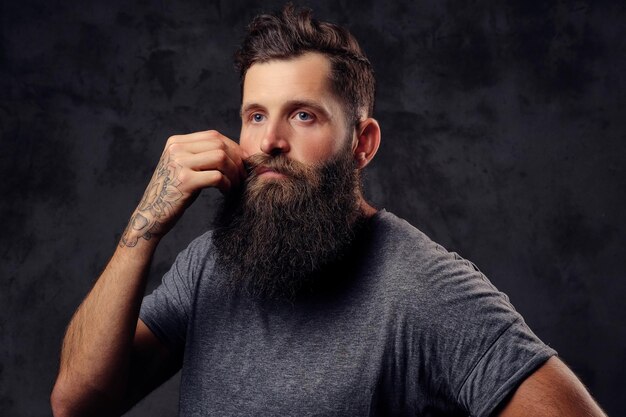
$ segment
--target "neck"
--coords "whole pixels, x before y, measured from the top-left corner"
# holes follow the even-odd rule
[[[363,197],[361,194],[359,197],[359,206],[361,211],[365,217],[365,218],[369,218],[376,214],[378,210],[374,207],[369,204]]]

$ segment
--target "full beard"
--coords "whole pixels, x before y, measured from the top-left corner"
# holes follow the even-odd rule
[[[228,295],[245,294],[254,298],[275,299],[293,299],[302,288],[314,284],[326,275],[324,271],[329,265],[341,260],[345,256],[364,217],[359,207],[360,179],[356,164],[349,149],[345,149],[337,158],[322,165],[308,166],[283,156],[256,155],[245,161],[249,174],[242,188],[228,195],[216,218],[213,236],[216,253],[216,264],[223,279],[223,285]],[[261,178],[257,173],[260,167],[269,168],[284,175],[279,178]]]

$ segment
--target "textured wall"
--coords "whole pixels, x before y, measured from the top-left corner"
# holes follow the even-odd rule
[[[626,5],[617,1],[366,1],[331,1],[312,4],[317,16],[351,27],[368,53],[378,74],[377,116],[383,127],[383,145],[367,176],[368,195],[377,204],[411,221],[434,239],[474,261],[509,296],[534,330],[570,364],[612,416],[622,413],[620,397],[626,375],[625,286],[624,233],[626,108]],[[255,1],[20,1],[0,2],[0,225],[0,414],[10,416],[48,416],[48,402],[64,327],[109,257],[169,135],[214,128],[236,138],[238,131],[238,87],[230,59],[248,20],[261,9]],[[157,252],[150,282],[154,285],[179,250],[210,222],[219,193],[206,191]],[[136,416],[175,415],[177,393],[175,379],[129,414]],[[269,1],[263,9],[276,9],[282,3]]]

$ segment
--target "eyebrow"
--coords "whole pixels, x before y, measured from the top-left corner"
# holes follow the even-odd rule
[[[281,108],[292,108],[307,107],[312,109],[316,112],[320,113],[324,118],[328,119],[332,119],[332,114],[316,101],[310,100],[290,100],[285,103]],[[250,103],[241,107],[240,112],[240,117],[243,117],[244,114],[257,109],[265,111],[266,107],[258,103]]]

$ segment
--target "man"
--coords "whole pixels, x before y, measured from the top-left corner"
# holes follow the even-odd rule
[[[238,144],[214,131],[170,137],[153,177],[110,262],[71,321],[64,343],[59,374],[51,399],[55,415],[117,415],[127,409],[182,367],[180,415],[343,415],[599,416],[604,415],[578,380],[530,330],[508,302],[472,264],[448,252],[402,220],[365,202],[358,177],[375,155],[380,142],[380,125],[372,118],[374,87],[372,68],[353,37],[343,28],[310,19],[310,15],[287,6],[281,15],[256,17],[237,56],[242,81],[241,134]],[[214,230],[201,236],[182,252],[158,289],[142,301],[146,277],[154,248],[203,188],[217,187],[227,196]]]

